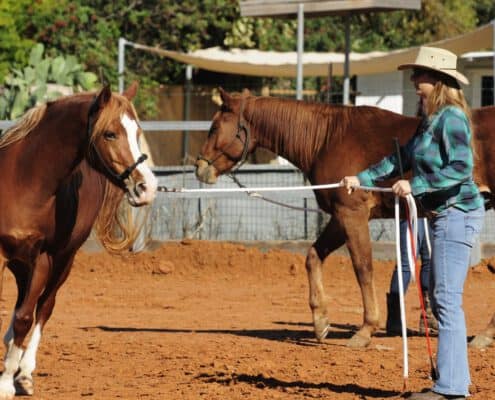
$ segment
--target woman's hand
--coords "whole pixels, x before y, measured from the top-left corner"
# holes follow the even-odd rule
[[[392,189],[393,193],[401,197],[406,197],[407,195],[412,193],[411,185],[410,184],[408,180],[398,180],[392,187]]]
[[[340,184],[344,186],[348,191],[349,194],[351,194],[355,188],[356,187],[360,185],[360,182],[357,176],[345,176],[340,182]]]

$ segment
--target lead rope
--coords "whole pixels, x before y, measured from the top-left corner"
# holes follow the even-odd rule
[[[263,200],[269,203],[287,208],[294,210],[301,211],[316,212],[314,213],[326,214],[322,209],[306,207],[294,206],[286,203],[280,202],[262,195],[256,192],[249,192],[249,191],[245,193],[250,197],[258,199]],[[238,178],[233,174],[226,175],[231,178],[239,187],[246,188],[246,186],[240,182]]]
[[[431,370],[431,377],[435,382],[438,378],[438,371],[435,363],[431,344],[430,331],[427,319],[424,295],[421,285],[420,272],[417,259],[417,226],[413,225],[412,221],[417,221],[417,209],[414,200],[411,203],[408,198],[408,203],[406,209],[406,213],[408,224],[408,243],[411,243],[411,250],[408,245],[409,263],[411,271],[411,276],[415,278],[421,310],[422,321],[425,328],[425,335]],[[424,218],[424,225],[425,237],[429,253],[431,258],[431,245],[430,241],[427,221]]]

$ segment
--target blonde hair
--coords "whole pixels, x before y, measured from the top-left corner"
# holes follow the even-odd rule
[[[471,132],[471,147],[473,152],[473,156],[476,157],[474,142],[474,132],[473,128],[471,110],[467,102],[462,89],[457,85],[451,85],[443,79],[441,79],[436,82],[432,91],[426,100],[426,104],[425,111],[428,117],[430,117],[444,107],[449,105],[458,107],[464,112],[468,120],[469,127]]]

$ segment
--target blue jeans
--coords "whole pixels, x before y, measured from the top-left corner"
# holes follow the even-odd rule
[[[425,218],[418,219],[417,240],[416,256],[420,255],[421,261],[420,279],[422,288],[426,293],[429,289],[430,273],[430,254],[427,243],[427,239],[425,233],[425,221],[427,225],[427,222]],[[408,220],[400,220],[400,243],[401,261],[404,293],[406,292],[410,282],[411,274],[407,252],[407,232]],[[399,294],[398,276],[397,265],[392,275],[389,292],[395,294]],[[430,241],[432,236],[430,231],[429,233]]]
[[[470,384],[465,318],[462,305],[464,284],[469,266],[470,252],[476,237],[480,232],[484,217],[484,207],[468,212],[464,212],[454,207],[450,207],[431,219],[430,224],[433,232],[432,249],[432,265],[430,287],[430,297],[432,301],[432,309],[439,326],[438,332],[437,363],[439,376],[433,387],[433,391],[446,395],[468,395],[468,388]]]

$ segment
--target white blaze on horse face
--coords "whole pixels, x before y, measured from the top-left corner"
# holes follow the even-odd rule
[[[156,178],[146,163],[147,162],[142,162],[137,166],[137,170],[140,171],[145,180],[146,190],[140,194],[139,199],[146,203],[150,203],[155,197],[157,186],[157,182]],[[137,138],[138,127],[137,122],[126,114],[124,114],[121,119],[122,124],[126,130],[129,147],[135,163],[141,155],[141,152],[138,145]]]

